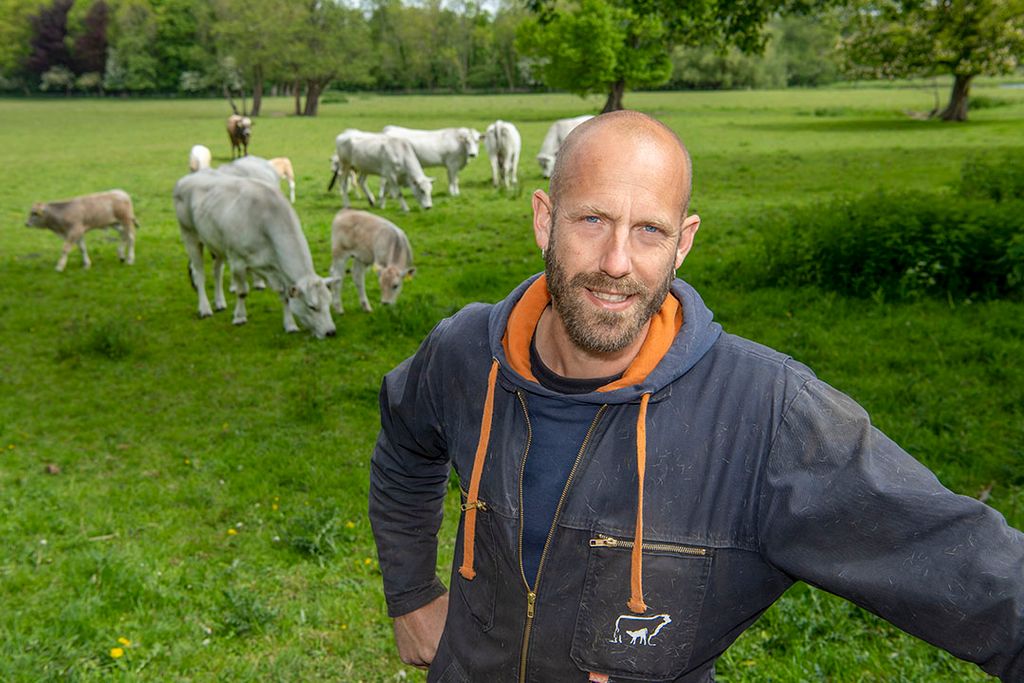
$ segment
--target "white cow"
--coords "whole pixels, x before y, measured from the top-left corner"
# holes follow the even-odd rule
[[[401,193],[401,185],[408,186],[423,209],[430,209],[432,205],[431,193],[433,180],[424,174],[411,143],[404,139],[376,133],[370,133],[348,128],[336,137],[336,154],[338,161],[329,189],[339,177],[343,207],[348,208],[349,202],[348,188],[352,170],[358,175],[357,182],[372,206],[376,204],[366,182],[367,175],[372,173],[381,176],[380,207],[384,209],[386,192],[397,198],[403,211],[410,210]]]
[[[189,168],[190,172],[194,172],[200,170],[211,167],[212,155],[210,149],[203,145],[195,145],[190,149]]]
[[[56,265],[56,271],[61,272],[65,269],[70,251],[77,245],[81,253],[83,268],[89,268],[91,264],[85,242],[85,233],[96,228],[115,227],[120,233],[122,242],[118,247],[119,258],[129,265],[134,263],[135,230],[138,226],[130,196],[121,189],[81,196],[63,201],[33,203],[25,226],[49,229],[64,239],[62,254]]]
[[[215,310],[226,309],[222,278],[225,261],[229,262],[237,294],[233,323],[239,326],[247,321],[245,301],[248,291],[246,276],[249,271],[262,277],[280,296],[283,306],[283,321],[286,332],[297,332],[296,318],[318,338],[335,335],[336,329],[330,314],[331,293],[328,288],[338,283],[335,278],[320,278],[315,272],[309,247],[295,211],[279,191],[269,192],[262,182],[213,170],[205,170],[183,176],[175,185],[173,199],[182,239],[189,257],[189,274],[198,295],[199,317],[207,317],[213,314],[205,289],[203,247],[209,249],[214,260]]]
[[[478,131],[466,127],[431,130],[413,129],[390,125],[383,128],[384,133],[409,140],[412,144],[418,159],[422,167],[442,166],[446,168],[449,182],[449,196],[459,196],[458,172],[465,167],[469,159],[478,156],[480,135]]]
[[[594,117],[590,115],[583,115],[578,117],[556,120],[549,129],[543,141],[540,151],[537,156],[537,160],[540,166],[543,177],[550,178],[554,168],[555,161],[558,151],[567,135],[577,126]]]
[[[485,147],[489,157],[492,170],[492,181],[494,186],[498,187],[500,182],[507,189],[512,185],[518,184],[517,173],[518,164],[521,151],[521,137],[516,127],[511,123],[499,119],[487,127],[484,139]]]
[[[368,312],[372,310],[365,292],[365,271],[369,265],[377,272],[381,295],[381,303],[387,305],[395,303],[401,291],[404,280],[412,278],[415,270],[412,264],[412,251],[406,234],[397,226],[384,218],[368,212],[349,209],[343,209],[337,213],[332,223],[332,258],[331,275],[339,279],[339,284],[334,290],[334,302],[337,313],[344,313],[341,298],[341,293],[347,262],[352,258],[352,278],[355,283],[362,308]]]

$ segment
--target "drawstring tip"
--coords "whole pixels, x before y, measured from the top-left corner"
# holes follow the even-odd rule
[[[461,576],[467,581],[471,581],[475,578],[476,574],[475,570],[473,568],[465,566],[461,566],[458,571]]]
[[[634,597],[629,600],[627,604],[628,608],[634,613],[638,614],[642,614],[646,612],[648,608],[642,599],[639,599]]]

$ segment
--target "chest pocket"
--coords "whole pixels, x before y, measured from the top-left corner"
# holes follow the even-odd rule
[[[697,627],[713,557],[712,549],[691,546],[645,542],[643,546],[643,577],[644,599],[649,609],[643,614],[634,614],[626,606],[630,589],[631,540],[597,534],[591,539],[587,571],[581,603],[577,615],[571,651],[572,660],[583,670],[628,678],[655,681],[674,680],[685,671],[692,652],[694,635]]]

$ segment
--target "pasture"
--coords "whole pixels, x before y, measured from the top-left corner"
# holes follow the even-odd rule
[[[409,355],[436,322],[471,301],[494,301],[543,266],[530,229],[529,192],[545,185],[533,158],[552,119],[598,110],[600,102],[563,95],[395,96],[329,94],[316,119],[290,117],[291,100],[270,99],[254,125],[250,153],[291,158],[297,175],[297,210],[321,276],[330,267],[330,223],[341,201],[326,189],[334,136],[344,128],[472,126],[481,131],[497,117],[514,122],[523,135],[519,193],[493,190],[484,150],[461,175],[462,197],[448,197],[443,169],[435,169],[434,208],[402,214],[393,200],[383,214],[403,228],[412,242],[417,272],[394,307],[363,313],[349,280],[335,339],[283,333],[279,299],[267,291],[249,295],[249,323],[232,327],[230,310],[199,321],[170,195],[195,143],[211,147],[215,165],[229,160],[225,103],[217,100],[0,100],[0,401],[0,681],[389,681],[424,678],[394,655],[366,509],[368,459],[377,431],[377,393],[382,374]],[[681,275],[695,285],[726,329],[786,351],[862,403],[878,426],[934,470],[948,487],[969,496],[982,494],[1017,527],[1024,527],[1024,303],[1003,301],[963,304],[848,299],[812,289],[751,288],[732,275],[731,263],[766,211],[890,187],[948,192],[967,156],[993,149],[1024,151],[1024,91],[982,85],[974,90],[1003,105],[974,111],[965,125],[910,120],[903,110],[931,108],[931,91],[871,88],[808,91],[627,94],[626,105],[658,115],[688,142],[695,164],[694,208],[704,221]],[[806,587],[796,587],[737,643],[718,666],[720,681],[982,681],[981,672],[906,636],[858,608]],[[61,242],[50,232],[23,227],[30,204],[116,187],[130,192],[140,222],[134,267],[117,262],[115,233],[94,231],[87,238],[93,267],[83,271],[76,250],[63,274],[53,272]],[[438,570],[447,579],[457,516],[457,490],[452,489]],[[371,304],[379,299],[375,278],[367,277]]]

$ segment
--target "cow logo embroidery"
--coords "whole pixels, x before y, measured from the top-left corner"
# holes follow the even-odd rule
[[[642,645],[651,647],[655,645],[652,641],[660,632],[666,626],[672,622],[670,615],[663,614],[646,617],[642,617],[629,614],[623,614],[616,619],[614,632],[610,642],[620,644],[624,643],[624,635],[630,638],[629,645]]]

